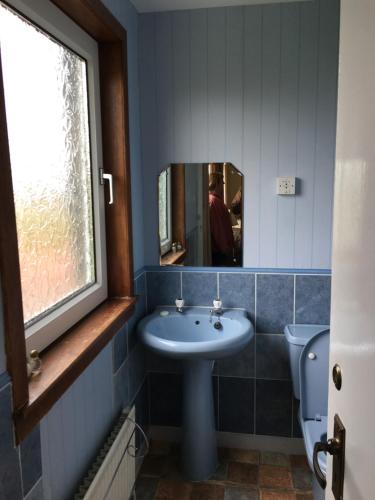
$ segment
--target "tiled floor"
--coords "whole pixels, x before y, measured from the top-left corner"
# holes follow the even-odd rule
[[[216,472],[209,480],[202,482],[191,482],[184,480],[178,466],[179,458],[179,451],[178,446],[163,442],[153,442],[150,453],[145,459],[136,484],[136,490],[137,500],[312,500],[311,485],[311,475],[305,456],[235,449],[219,449],[219,456],[220,464]]]

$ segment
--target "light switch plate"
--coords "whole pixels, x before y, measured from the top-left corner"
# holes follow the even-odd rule
[[[277,180],[277,194],[280,195],[295,195],[296,178],[294,177],[278,177]]]

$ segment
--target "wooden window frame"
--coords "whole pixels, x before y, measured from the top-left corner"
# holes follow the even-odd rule
[[[42,353],[43,370],[41,375],[29,381],[27,376],[25,332],[24,325],[16,224],[5,108],[3,82],[0,58],[0,151],[1,165],[0,202],[0,262],[7,368],[12,380],[13,404],[17,443],[21,442],[25,437],[110,340],[121,326],[133,313],[135,304],[133,276],[131,193],[127,73],[127,32],[100,0],[49,0],[98,42],[100,81],[103,153],[103,166],[106,172],[111,173],[114,179],[114,195],[116,202],[112,205],[106,204],[106,227],[108,299],[74,326]]]
[[[160,265],[179,265],[183,263],[187,252],[186,245],[185,212],[185,164],[170,164],[171,186],[171,230],[172,242],[180,242],[182,246],[182,250],[175,252],[169,251],[162,255],[160,250]]]
[[[172,196],[171,194],[172,202],[172,237],[173,241],[180,242],[182,246],[182,248],[186,250],[186,231],[185,186],[185,164],[171,164],[171,188]]]

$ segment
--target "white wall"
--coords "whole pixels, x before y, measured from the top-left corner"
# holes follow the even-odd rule
[[[156,183],[158,173],[170,163],[231,162],[244,173],[245,194],[244,266],[249,267],[314,268],[330,268],[337,80],[339,0],[318,0],[314,2],[173,12],[140,15],[140,59],[142,158],[144,176],[145,264],[158,264]],[[301,179],[301,193],[295,197],[279,197],[274,193],[277,175],[292,175]]]

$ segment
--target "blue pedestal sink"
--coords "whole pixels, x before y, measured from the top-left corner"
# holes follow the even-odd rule
[[[210,314],[210,309],[195,307],[185,308],[182,314],[171,308],[162,307],[156,309],[154,313],[144,318],[138,325],[138,330],[141,340],[147,347],[164,356],[184,360],[183,425],[182,462],[185,478],[195,481],[205,480],[213,474],[217,466],[217,451],[211,373],[214,360],[233,355],[243,349],[250,341],[254,334],[253,326],[248,319],[245,311],[228,309],[219,317]]]

